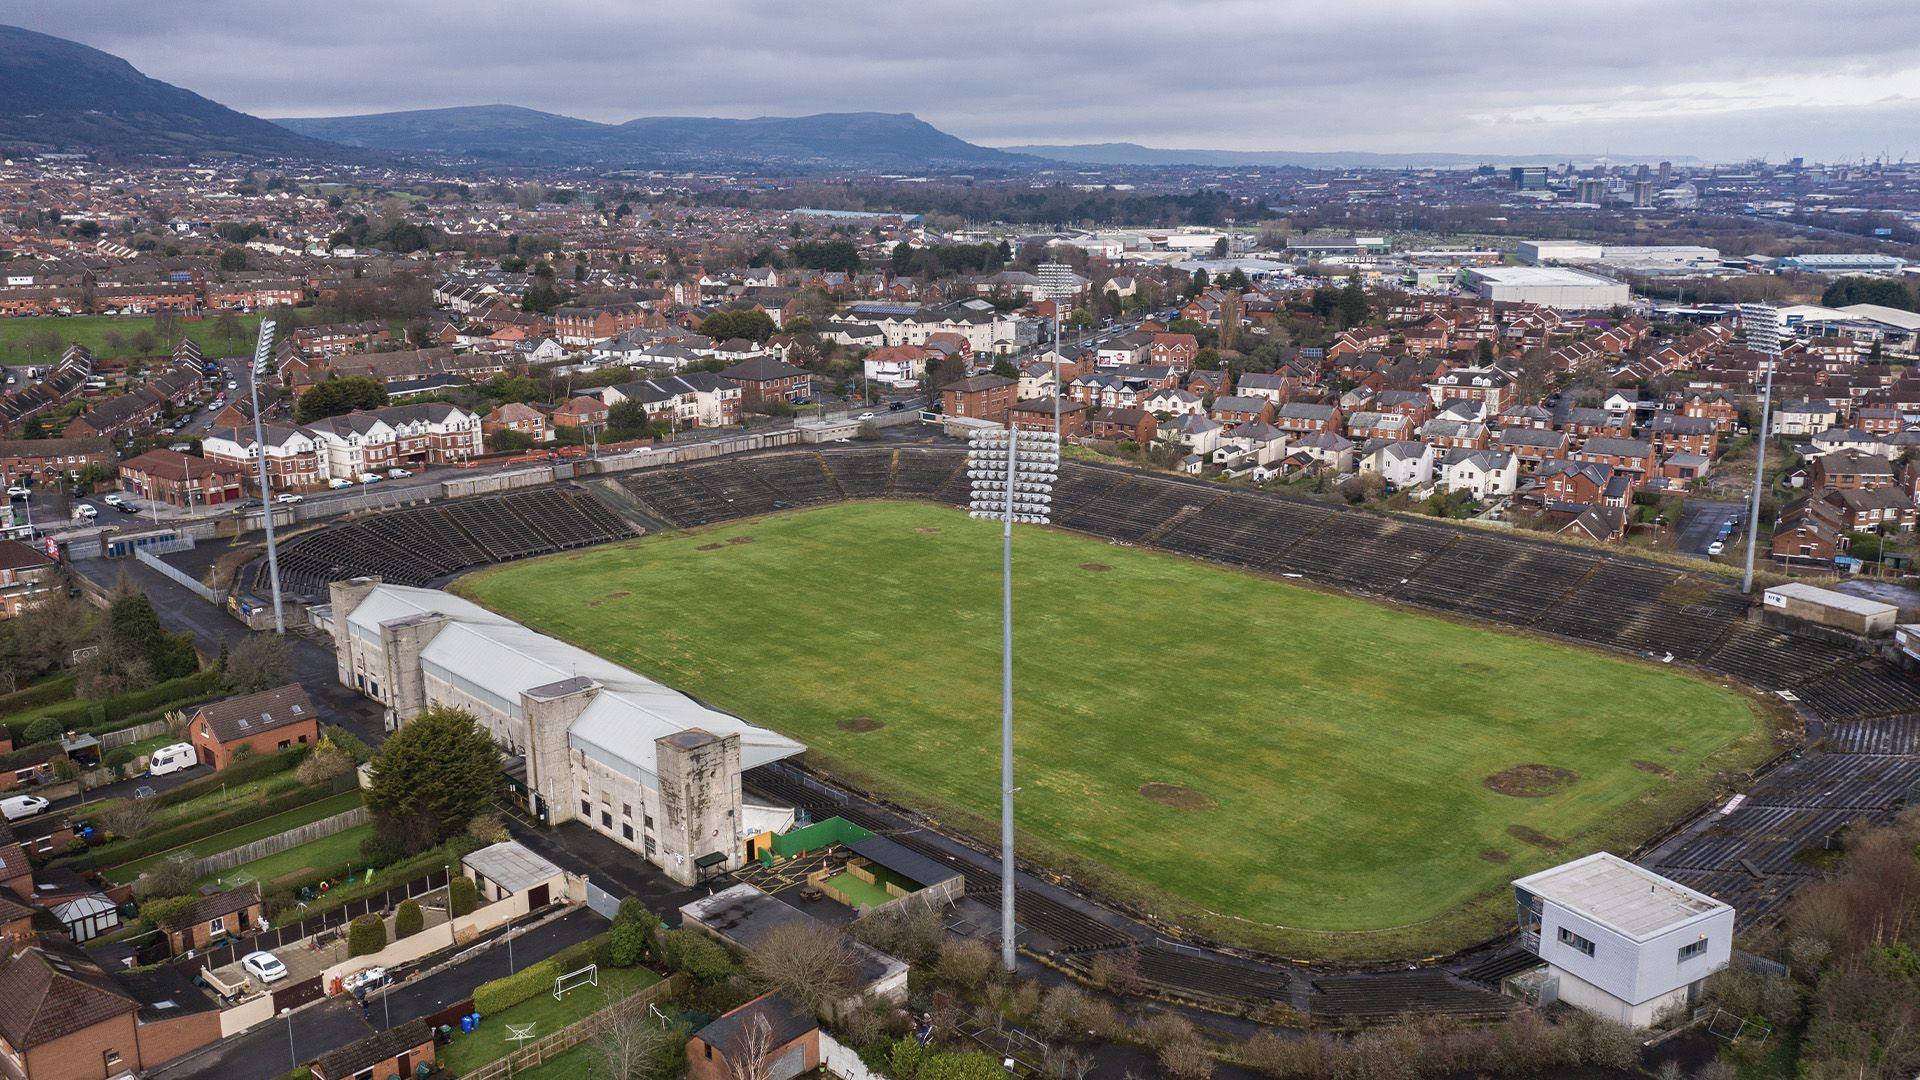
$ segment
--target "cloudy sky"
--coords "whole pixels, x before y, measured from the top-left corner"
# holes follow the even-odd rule
[[[924,0],[695,0],[329,0],[313,3],[213,0],[0,0],[0,20],[78,40],[124,57],[149,74],[261,116],[306,116],[504,102],[610,122],[669,113],[739,117],[851,110],[911,112],[979,144],[1126,141],[1181,148],[1695,155],[1711,159],[1920,157],[1920,3],[1915,0],[1610,0],[1601,4],[1562,0]]]

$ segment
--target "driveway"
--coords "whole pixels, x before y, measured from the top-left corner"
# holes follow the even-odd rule
[[[1707,557],[1707,549],[1716,538],[1722,524],[1731,517],[1736,520],[1735,539],[1744,531],[1746,523],[1745,504],[1741,502],[1690,499],[1685,502],[1676,539],[1676,549],[1679,553],[1700,557]]]

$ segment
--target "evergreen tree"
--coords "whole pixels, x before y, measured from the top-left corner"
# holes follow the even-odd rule
[[[409,721],[383,743],[372,764],[372,782],[366,797],[380,838],[395,849],[411,854],[425,849],[461,832],[476,813],[487,807],[502,778],[498,748],[468,712],[438,706]]]

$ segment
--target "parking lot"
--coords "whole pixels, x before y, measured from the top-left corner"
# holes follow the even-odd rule
[[[1699,557],[1710,557],[1710,547],[1719,537],[1727,522],[1733,522],[1733,527],[1725,542],[1727,548],[1734,548],[1745,531],[1744,504],[1738,502],[1691,499],[1687,501],[1679,522],[1675,548],[1681,553]]]

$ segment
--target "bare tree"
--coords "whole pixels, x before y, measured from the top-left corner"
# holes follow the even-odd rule
[[[782,925],[769,932],[746,960],[746,974],[761,989],[782,991],[799,1007],[816,1015],[825,1015],[831,1005],[847,996],[853,988],[854,952],[845,934],[837,928],[810,921]]]
[[[595,1067],[592,1071],[603,1080],[650,1080],[661,1053],[672,1034],[661,1025],[651,1021],[644,1009],[630,1009],[610,1015],[589,1045],[588,1056]]]
[[[762,1012],[756,1011],[726,1050],[729,1068],[734,1080],[773,1080],[775,1073],[773,1052],[776,1048],[771,1024]]]
[[[94,817],[109,833],[117,837],[138,837],[150,827],[154,819],[154,808],[151,800],[123,798],[110,801],[95,812]]]
[[[251,693],[283,685],[288,681],[290,670],[289,644],[284,637],[262,633],[249,636],[232,649],[229,655],[224,683],[227,690],[237,694]]]

